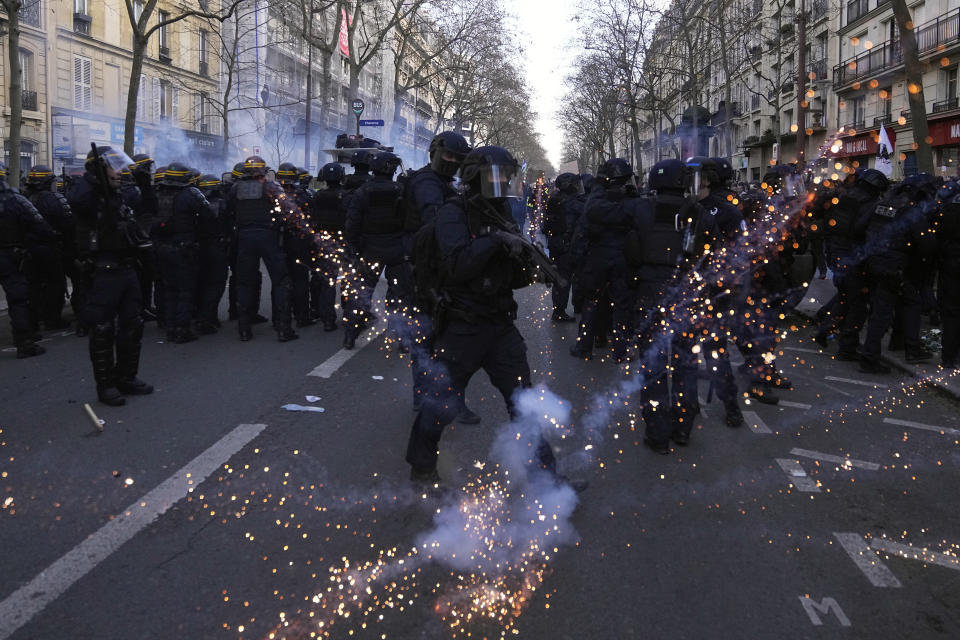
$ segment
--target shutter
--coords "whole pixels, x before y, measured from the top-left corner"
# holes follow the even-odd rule
[[[90,110],[92,107],[92,61],[86,58],[82,58],[83,76],[83,110]]]
[[[194,111],[193,122],[193,130],[200,130],[201,126],[201,120],[202,108],[201,104],[203,99],[203,95],[200,92],[195,95]]]
[[[178,105],[179,91],[176,87],[171,87],[171,120],[174,126],[179,126],[178,113]]]
[[[74,108],[78,110],[82,110],[82,59],[76,55],[74,58]]]
[[[152,82],[153,112],[150,119],[154,121],[160,120],[161,108],[160,101],[161,97],[160,86],[160,82],[159,78],[153,77]]]
[[[146,81],[145,76],[141,74],[139,78],[139,83],[137,99],[137,118],[142,121],[147,120],[147,99],[148,101]]]

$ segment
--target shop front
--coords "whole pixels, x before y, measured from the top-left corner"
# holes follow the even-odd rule
[[[875,161],[879,146],[879,129],[854,135],[839,137],[830,148],[830,157],[842,160],[855,168],[870,168],[875,166]],[[895,149],[896,132],[892,129],[886,129],[891,143]]]
[[[934,161],[937,175],[953,177],[957,176],[960,171],[960,116],[953,117],[929,122],[929,133],[934,154]]]

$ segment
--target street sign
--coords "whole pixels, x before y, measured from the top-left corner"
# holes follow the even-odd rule
[[[384,126],[384,120],[380,119],[372,119],[370,120],[360,120],[359,123],[360,126],[376,127],[380,127]]]
[[[364,104],[363,100],[359,99],[354,99],[352,102],[352,109],[356,116],[358,117],[363,113],[364,109]]]

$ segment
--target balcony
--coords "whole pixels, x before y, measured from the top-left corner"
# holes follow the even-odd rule
[[[794,91],[794,81],[788,81],[783,84],[781,88],[781,93],[790,93]]]
[[[853,131],[862,131],[865,127],[865,121],[861,120],[862,121],[855,121],[847,124],[843,127],[846,132]]]
[[[752,135],[747,137],[743,140],[743,147],[749,147],[758,145],[760,141],[760,137],[756,135]]]
[[[826,119],[824,111],[815,110],[817,111],[807,111],[805,114],[805,129],[814,130],[820,130],[825,129],[825,125]]]
[[[828,79],[827,72],[827,63],[825,59],[821,59],[809,63],[807,68],[808,78],[813,82],[823,81]],[[814,74],[811,78],[810,74]]]
[[[892,114],[887,114],[878,116],[873,119],[873,127],[878,127],[882,124],[886,125],[893,123],[893,119]]]
[[[160,46],[158,51],[159,55],[158,56],[160,61],[168,64],[172,62],[172,58],[170,54],[169,48],[166,46]]]
[[[902,110],[900,116],[900,118],[906,121],[910,120],[911,116],[911,114],[910,110]]]
[[[34,111],[38,111],[38,97],[36,91],[31,91],[23,90],[21,93],[21,104],[23,110]]]
[[[755,61],[755,62],[761,60],[762,50],[759,45],[755,45],[748,49],[750,60]]]
[[[74,32],[80,34],[89,36],[91,33],[91,29],[92,17],[82,13],[74,13],[73,18]]]
[[[810,23],[816,22],[827,15],[829,4],[828,0],[813,0],[810,10]]]
[[[200,61],[199,64],[199,74],[203,76],[209,76],[209,69],[207,61]]]
[[[18,13],[21,24],[24,24],[39,28],[40,26],[40,4],[39,0],[25,2],[21,5]]]
[[[891,71],[903,64],[902,46],[898,40],[885,42],[834,67],[834,87],[838,88],[861,79],[887,71]],[[956,9],[919,26],[915,31],[919,55],[922,57],[929,54],[943,55],[947,48],[960,44],[960,9]]]
[[[934,113],[938,113],[951,110],[958,108],[958,98],[953,98],[948,100],[937,102],[933,104],[932,111]]]

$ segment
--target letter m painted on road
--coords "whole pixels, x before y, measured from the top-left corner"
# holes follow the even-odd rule
[[[800,601],[813,626],[823,626],[821,615],[827,616],[832,613],[838,620],[843,627],[848,627],[852,625],[835,599],[828,597],[824,598],[819,602],[807,596],[799,596]]]

